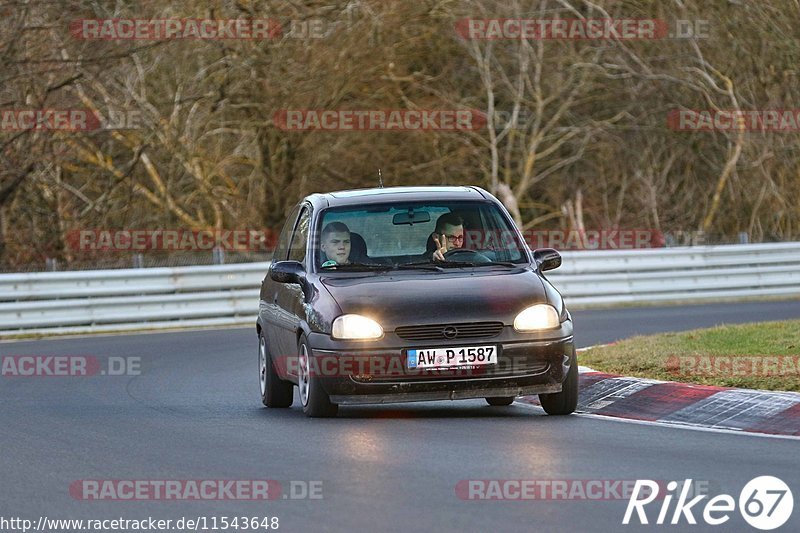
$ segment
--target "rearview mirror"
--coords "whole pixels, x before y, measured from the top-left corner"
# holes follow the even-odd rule
[[[562,262],[562,259],[559,253],[555,249],[549,248],[544,248],[542,249],[537,249],[534,253],[534,259],[541,271],[546,271],[555,269],[561,266]]]
[[[418,223],[425,223],[431,221],[430,213],[426,211],[415,211],[409,208],[408,212],[398,213],[393,216],[393,225],[412,225]]]
[[[302,284],[305,279],[305,270],[303,266],[300,262],[287,260],[288,261],[280,261],[272,263],[269,269],[270,278],[274,281],[280,283],[293,283]]]

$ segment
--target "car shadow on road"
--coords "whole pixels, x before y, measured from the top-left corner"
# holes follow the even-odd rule
[[[485,404],[481,401],[467,402],[458,401],[449,403],[431,402],[396,404],[340,406],[337,418],[342,419],[424,419],[513,418],[532,417],[545,419],[549,418],[541,408],[517,404],[504,407],[494,407]],[[283,419],[296,416],[304,418],[298,401],[292,407],[288,409],[259,409],[259,415],[267,417],[279,416]]]

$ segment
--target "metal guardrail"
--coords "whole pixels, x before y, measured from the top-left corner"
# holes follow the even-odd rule
[[[90,332],[191,326],[252,325],[257,311],[259,287],[270,263],[248,263],[213,266],[11,274],[0,275],[0,334]],[[563,294],[571,307],[581,307],[758,297],[800,295],[800,243],[774,243],[661,249],[563,252],[563,267],[546,275]]]
[[[253,324],[258,305],[259,287],[270,263],[245,263],[241,264],[210,266],[11,274],[0,275],[0,335],[19,334],[93,332],[190,326],[211,326]]]
[[[658,303],[669,301],[697,301],[755,297],[800,295],[800,243],[771,243],[765,244],[730,245],[678,248],[614,251],[587,251],[563,253],[564,261],[561,268],[547,275],[565,296],[569,306],[597,306],[629,303],[636,304]]]

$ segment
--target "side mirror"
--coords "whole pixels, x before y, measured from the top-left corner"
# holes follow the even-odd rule
[[[296,283],[302,285],[305,279],[305,270],[302,264],[297,261],[290,261],[280,261],[272,263],[269,269],[269,275],[272,280],[279,283]]]
[[[562,262],[561,254],[552,248],[544,248],[542,249],[537,249],[534,253],[534,260],[541,271],[546,271],[555,269],[561,266]]]

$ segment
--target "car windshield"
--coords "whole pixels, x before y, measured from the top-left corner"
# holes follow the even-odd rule
[[[446,268],[506,266],[528,262],[527,253],[511,221],[494,203],[478,201],[464,202],[442,202],[397,203],[331,208],[324,212],[315,233],[316,265],[323,271],[399,269],[442,270]],[[443,257],[434,255],[438,249]]]

